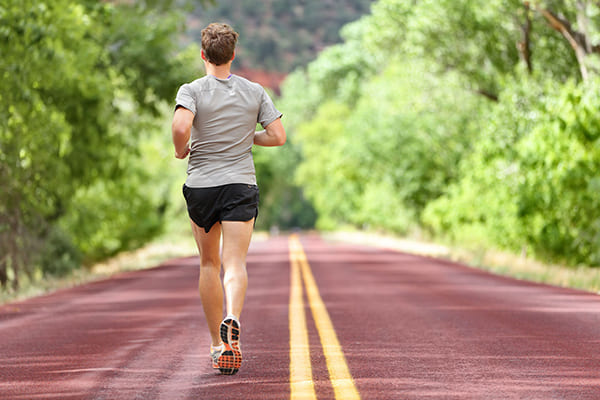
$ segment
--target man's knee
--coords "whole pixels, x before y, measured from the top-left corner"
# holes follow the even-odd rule
[[[243,264],[237,264],[235,265],[224,266],[225,273],[224,274],[224,283],[243,280],[242,281],[247,280],[247,275],[246,266]]]
[[[218,272],[220,271],[221,265],[221,261],[220,259],[210,258],[202,258],[200,262],[200,266],[201,270],[214,270]]]

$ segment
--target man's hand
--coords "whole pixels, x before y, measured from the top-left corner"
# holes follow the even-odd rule
[[[188,146],[184,152],[182,153],[181,154],[176,151],[175,153],[175,157],[179,159],[184,159],[189,155],[190,151],[190,147]]]

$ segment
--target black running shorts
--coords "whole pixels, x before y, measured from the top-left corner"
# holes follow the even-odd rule
[[[215,223],[225,221],[249,221],[258,216],[259,191],[258,186],[245,184],[230,184],[221,186],[205,188],[191,188],[183,184],[183,192],[187,205],[188,213],[192,221],[208,233]]]

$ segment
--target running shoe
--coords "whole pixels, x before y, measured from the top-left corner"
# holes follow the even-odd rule
[[[225,375],[232,375],[238,372],[242,362],[242,354],[240,346],[240,324],[236,317],[229,315],[221,322],[220,329],[220,333],[224,348],[217,360],[218,367],[221,373]]]
[[[218,360],[224,348],[223,343],[219,346],[215,347],[211,345],[210,350],[210,356],[212,360],[212,364],[213,368],[217,369],[219,368],[218,364]]]

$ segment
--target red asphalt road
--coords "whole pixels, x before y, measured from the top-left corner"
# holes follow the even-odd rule
[[[445,261],[354,245],[328,243],[315,236],[302,236],[301,240],[320,292],[340,342],[352,376],[362,399],[600,399],[600,297],[592,294],[507,279]],[[173,260],[153,269],[122,274],[113,278],[45,296],[0,307],[0,399],[290,399],[289,340],[290,263],[287,237],[279,237],[253,244],[247,261],[250,283],[242,321],[243,366],[236,376],[221,376],[212,369],[208,358],[209,340],[197,292],[197,258]],[[312,314],[306,310],[314,384],[319,399],[335,399]]]

